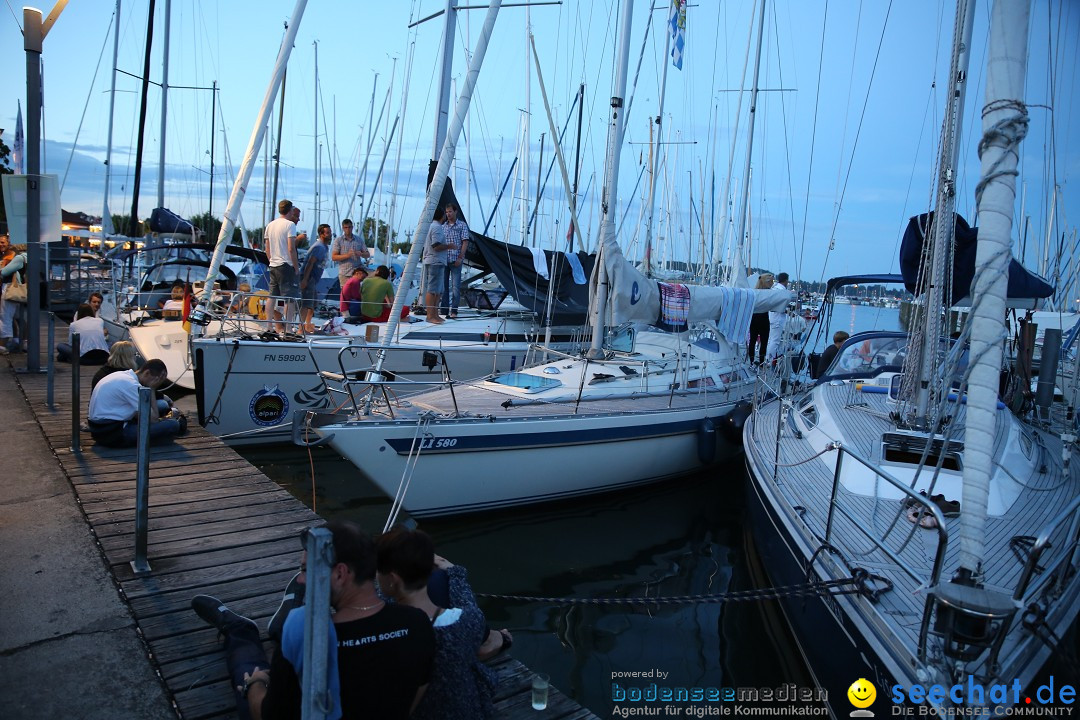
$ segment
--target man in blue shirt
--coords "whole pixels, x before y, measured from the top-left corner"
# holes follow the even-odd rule
[[[445,208],[445,218],[444,233],[446,238],[447,254],[442,302],[444,311],[451,318],[456,318],[460,299],[460,291],[462,264],[470,235],[469,229],[466,223],[458,217],[457,208],[450,202]]]
[[[312,322],[315,308],[318,298],[318,284],[323,275],[328,255],[328,243],[332,234],[330,226],[326,223],[319,225],[317,231],[318,235],[316,241],[307,254],[300,282],[301,298],[301,328],[303,333],[313,333],[315,328]]]

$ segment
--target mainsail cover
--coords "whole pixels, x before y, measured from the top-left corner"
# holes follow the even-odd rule
[[[955,230],[952,292],[947,301],[949,305],[954,305],[969,295],[975,269],[978,228],[972,228],[962,216],[955,214]],[[917,296],[922,293],[921,283],[926,281],[919,275],[923,254],[924,239],[930,235],[934,212],[929,212],[910,218],[902,240],[900,252],[900,266],[906,289]],[[1014,300],[1043,299],[1054,295],[1054,287],[1043,278],[1025,268],[1013,258],[1009,264],[1007,298]]]
[[[525,247],[504,243],[472,231],[472,241],[466,251],[466,262],[481,271],[493,273],[516,301],[542,317],[547,317],[547,304],[550,292],[552,300],[552,323],[557,324],[572,325],[586,322],[589,303],[589,286],[587,280],[594,268],[595,256],[583,252],[573,253],[573,260],[567,253],[544,250],[533,251]],[[538,266],[542,266],[547,273],[541,274]]]
[[[769,311],[783,312],[794,295],[789,291],[778,287],[766,290],[705,285],[684,285],[689,291],[689,303],[685,313],[685,323],[715,322],[719,330],[730,342],[746,342],[752,314]],[[609,238],[604,247],[604,260],[610,285],[609,309],[613,323],[638,322],[662,324],[664,311],[661,284],[638,271],[625,257],[617,243]]]

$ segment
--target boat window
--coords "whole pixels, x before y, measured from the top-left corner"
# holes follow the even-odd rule
[[[804,407],[799,411],[804,421],[809,428],[815,428],[818,422],[818,415],[815,405],[811,404]]]
[[[548,388],[561,386],[561,382],[555,379],[519,372],[511,372],[495,376],[487,380],[487,382],[514,388],[530,392],[538,392]]]
[[[634,328],[626,325],[609,330],[606,335],[604,344],[604,348],[615,352],[630,353],[634,351],[635,332]]]
[[[1020,442],[1021,448],[1026,458],[1030,460],[1032,456],[1033,442],[1032,438],[1029,433],[1025,431],[1020,433]]]
[[[838,359],[835,361],[833,374],[858,372],[871,374],[887,366],[902,367],[907,350],[907,337],[874,337],[854,342],[841,349]]]

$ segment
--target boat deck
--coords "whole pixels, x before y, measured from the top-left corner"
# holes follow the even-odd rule
[[[187,436],[151,449],[150,463],[148,559],[152,572],[140,577],[133,572],[136,450],[97,447],[87,433],[80,433],[81,450],[72,451],[72,379],[68,365],[57,369],[53,408],[47,407],[46,375],[20,375],[18,381],[62,472],[67,476],[108,569],[133,616],[153,664],[163,680],[181,718],[235,717],[234,701],[217,632],[201,621],[190,608],[191,597],[199,593],[212,594],[264,627],[279,604],[284,587],[296,570],[300,555],[299,532],[321,518],[202,428],[193,423]],[[500,682],[496,698],[497,718],[532,717],[531,682],[534,673],[519,662],[505,656],[494,663]],[[595,716],[552,687],[546,716],[558,718],[590,718]],[[84,410],[90,394],[90,380],[97,367],[82,368],[80,394]]]
[[[443,417],[461,416],[490,417],[538,417],[599,416],[641,411],[656,412],[667,410],[676,411],[709,407],[721,408],[748,396],[748,383],[735,383],[724,389],[704,388],[658,394],[642,392],[627,394],[613,386],[612,393],[605,397],[583,397],[579,403],[571,399],[551,403],[540,399],[509,397],[494,390],[483,380],[455,384],[453,389],[440,388],[396,399],[391,407],[395,418],[415,420],[419,415],[428,414]],[[376,417],[384,420],[389,418],[384,402],[377,408]],[[622,381],[610,381],[614,386]]]
[[[840,550],[840,568],[862,567],[894,582],[893,590],[883,593],[877,605],[859,599],[864,615],[911,657],[915,652],[939,538],[938,530],[919,527],[908,520],[902,501],[853,493],[840,484],[829,543]],[[745,449],[758,486],[773,498],[774,506],[796,526],[806,546],[817,550],[825,541],[837,453],[815,449],[807,439],[796,437],[790,420],[780,423],[780,403],[771,401],[758,408],[753,421],[753,439]],[[1022,574],[1027,555],[1025,544],[1080,492],[1080,463],[1075,459],[1066,475],[1059,463],[1044,461],[1062,454],[1060,439],[1039,433],[1034,452],[1042,452],[1044,471],[1034,470],[1029,477],[1015,478],[1025,489],[1003,516],[989,516],[985,528],[984,584],[1011,596]],[[858,392],[853,383],[823,386],[814,399],[836,418],[844,445],[876,465],[883,465],[882,432],[890,427],[886,395]],[[958,567],[960,518],[945,518],[948,541],[941,578],[948,581]],[[1073,547],[1065,541],[1067,526],[1053,534],[1052,544],[1039,564],[1051,566]],[[999,412],[995,440],[998,465],[1007,431],[1006,412]],[[955,437],[962,441],[965,405],[954,407],[954,421],[962,425]],[[873,544],[865,533],[870,532],[895,555],[893,559]],[[1050,579],[1037,573],[1031,586],[1037,587]],[[940,639],[931,634],[930,647],[940,646]],[[826,563],[819,560],[814,566],[820,570]],[[844,465],[858,461],[845,456]],[[1010,649],[1008,642],[1001,656],[1006,656]]]

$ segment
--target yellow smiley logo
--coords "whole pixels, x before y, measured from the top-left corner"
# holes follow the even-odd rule
[[[849,687],[847,694],[849,700],[854,707],[864,709],[872,705],[876,698],[876,687],[864,678],[860,678]]]

